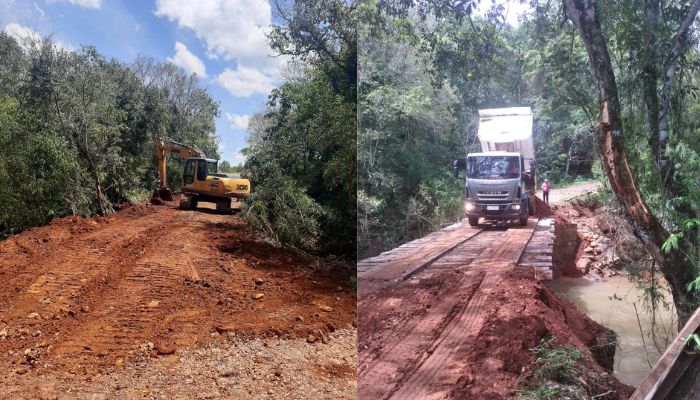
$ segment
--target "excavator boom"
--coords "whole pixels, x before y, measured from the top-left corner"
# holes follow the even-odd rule
[[[191,158],[195,157],[202,158],[206,155],[198,149],[168,139],[160,138],[155,139],[156,160],[160,183],[159,188],[154,192],[153,197],[164,201],[173,201],[172,193],[170,191],[167,187],[166,170],[167,162],[166,155],[170,153],[179,155],[184,158]]]

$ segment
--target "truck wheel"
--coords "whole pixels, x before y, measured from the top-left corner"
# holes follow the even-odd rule
[[[522,226],[526,226],[528,221],[528,220],[527,216],[523,217],[520,217],[519,221],[519,225]]]
[[[477,217],[468,217],[468,221],[469,225],[474,227],[479,225],[479,218]]]
[[[198,205],[198,200],[196,196],[192,196],[190,202],[190,209],[195,211]]]
[[[530,216],[534,216],[536,212],[536,210],[535,201],[531,198],[533,197],[529,197],[528,200],[528,213]]]

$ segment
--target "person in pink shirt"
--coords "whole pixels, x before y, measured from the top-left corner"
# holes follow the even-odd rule
[[[543,201],[548,204],[549,202],[549,198],[550,184],[548,180],[549,179],[545,179],[543,184],[542,185],[543,197]]]

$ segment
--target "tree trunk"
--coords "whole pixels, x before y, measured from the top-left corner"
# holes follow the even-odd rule
[[[670,286],[679,317],[679,326],[683,326],[694,310],[697,300],[692,293],[686,292],[686,284],[695,279],[695,270],[691,261],[678,249],[665,254],[661,248],[669,235],[658,220],[649,210],[641,194],[636,187],[634,178],[629,167],[623,141],[621,110],[612,64],[608,51],[607,42],[601,30],[595,0],[563,0],[564,7],[569,17],[579,32],[587,50],[598,93],[600,105],[600,121],[598,125],[599,135],[598,140],[602,163],[613,191],[620,202],[626,219],[631,223],[635,235],[646,247],[659,266]]]
[[[645,120],[648,131],[648,141],[652,154],[654,162],[659,166],[659,101],[657,84],[658,84],[659,75],[657,63],[659,50],[658,48],[659,44],[655,34],[658,24],[659,0],[645,0],[645,26],[642,27],[645,46],[642,51],[642,65],[643,99],[645,107]]]

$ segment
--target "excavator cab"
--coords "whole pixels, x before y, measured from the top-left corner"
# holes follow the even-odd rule
[[[202,184],[207,182],[207,177],[211,174],[215,174],[217,171],[217,161],[215,160],[200,158],[194,158],[185,160],[183,176],[183,185],[187,186],[189,185],[194,188],[199,187],[204,188]]]

